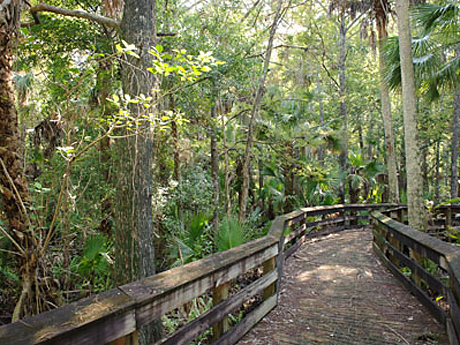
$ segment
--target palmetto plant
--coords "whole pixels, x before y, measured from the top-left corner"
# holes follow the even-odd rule
[[[174,266],[185,264],[199,259],[209,254],[212,248],[209,238],[209,222],[210,218],[208,214],[204,213],[190,214],[186,219],[183,230],[178,235],[174,237],[171,255],[176,261]]]
[[[223,251],[239,246],[245,242],[245,233],[243,225],[239,221],[237,217],[225,217],[221,223],[218,230],[217,245],[218,251]]]
[[[417,80],[421,91],[432,99],[439,97],[439,87],[455,87],[459,80],[458,71],[460,67],[460,57],[457,51],[459,47],[460,28],[459,7],[453,4],[442,5],[426,4],[419,4],[412,9],[412,17],[416,25],[419,35],[412,40],[413,61]],[[390,87],[395,88],[401,85],[401,77],[399,59],[399,46],[397,38],[390,38],[385,48],[385,59],[387,63],[386,80]]]

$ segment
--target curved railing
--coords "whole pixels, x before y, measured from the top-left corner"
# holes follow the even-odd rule
[[[389,204],[358,204],[312,207],[304,208],[276,218],[266,236],[244,244],[240,246],[158,274],[148,278],[121,286],[111,290],[17,322],[0,327],[0,345],[13,344],[137,344],[139,328],[200,296],[213,294],[213,308],[161,340],[158,344],[187,344],[212,326],[214,344],[233,344],[277,305],[284,260],[296,250],[307,238],[326,234],[357,226],[364,219],[369,219],[370,211],[398,206]],[[252,307],[240,321],[230,329],[228,315],[237,310],[246,302],[255,299],[261,301],[256,307]],[[261,271],[251,283],[231,294],[235,289],[235,281],[254,270]]]
[[[426,233],[415,230],[402,223],[404,219],[405,208],[398,208],[387,211],[388,215],[378,212],[372,212],[374,241],[373,246],[375,251],[381,260],[393,274],[397,278],[424,304],[435,318],[446,326],[446,330],[451,344],[459,344],[460,334],[460,248],[440,240]],[[444,213],[446,226],[456,221],[454,215],[460,213],[460,206],[446,206],[437,209],[435,213]]]

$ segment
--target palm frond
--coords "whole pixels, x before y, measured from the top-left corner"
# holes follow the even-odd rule
[[[423,4],[419,4],[413,8],[412,13],[412,17],[418,26],[422,28],[426,32],[430,32],[436,28],[443,31],[447,30],[451,30],[453,26],[458,25],[459,8],[453,4],[440,5],[425,3]]]

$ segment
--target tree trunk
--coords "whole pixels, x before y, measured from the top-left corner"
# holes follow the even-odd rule
[[[231,199],[230,184],[229,161],[228,157],[227,140],[226,125],[225,116],[223,115],[223,111],[227,112],[227,108],[221,110],[222,117],[221,120],[221,129],[223,145],[224,157],[225,166],[224,170],[225,180],[225,207],[227,218],[230,218],[232,205]],[[222,106],[222,103],[219,102],[219,105]]]
[[[459,132],[460,132],[459,125],[460,103],[460,87],[456,87],[455,94],[453,115],[452,122],[452,135],[451,172],[451,182],[450,180],[451,198],[453,199],[458,197],[458,166]]]
[[[396,0],[396,11],[398,19],[399,44],[400,50],[402,85],[402,92],[404,121],[407,183],[407,190],[409,225],[414,228],[422,231],[426,231],[427,225],[425,214],[423,195],[423,185],[421,173],[420,151],[417,140],[417,115],[415,89],[413,61],[412,62],[411,39],[409,21],[409,0]]]
[[[132,130],[126,130],[127,137],[117,141],[118,156],[116,197],[115,202],[115,219],[116,223],[115,246],[116,259],[115,264],[116,282],[120,284],[135,280],[155,274],[154,232],[152,215],[153,143],[153,130],[151,121],[144,121],[139,125],[131,124],[136,127],[134,135]],[[141,95],[152,95],[152,89],[157,89],[158,81],[155,75],[148,72],[146,68],[150,65],[151,55],[147,52],[155,43],[156,32],[155,1],[149,0],[129,0],[125,2],[121,26],[123,39],[137,47],[140,59],[129,57],[128,62],[122,65],[122,80],[124,92],[132,96]],[[155,104],[146,111],[145,107],[133,103],[130,109],[132,117],[148,116],[152,121],[157,112]],[[145,344],[152,344],[155,338],[153,327],[145,327],[141,333],[141,341]]]
[[[217,103],[218,99],[215,85],[213,85],[213,95],[212,100],[213,104],[211,110],[211,123],[209,131],[210,139],[211,163],[211,173],[213,188],[213,203],[214,201],[213,210],[212,223],[215,234],[217,234],[217,230],[219,225],[219,196],[220,192],[219,185],[219,157],[217,143]]]
[[[2,207],[7,224],[7,231],[12,240],[19,255],[18,265],[22,284],[22,290],[13,314],[13,321],[16,321],[24,316],[40,312],[42,308],[39,297],[39,288],[37,284],[37,268],[40,255],[37,248],[37,241],[30,227],[29,211],[28,207],[30,200],[27,181],[24,175],[23,165],[21,136],[19,132],[17,111],[15,105],[14,87],[12,82],[13,74],[13,64],[15,59],[13,48],[17,38],[17,31],[20,25],[20,18],[21,2],[17,0],[0,0],[0,192]]]
[[[173,179],[179,183],[181,178],[180,173],[180,148],[179,129],[177,123],[175,115],[171,121],[171,130],[173,145],[173,160],[174,164],[173,173]],[[167,104],[167,108],[174,114],[176,110],[174,94],[169,94],[169,101]]]
[[[386,24],[386,14],[382,13],[385,18],[377,18],[377,26],[379,38],[378,52],[379,66],[379,71],[380,79],[379,79],[383,119],[384,123],[384,129],[386,152],[388,177],[389,197],[389,202],[395,203],[399,203],[399,186],[397,176],[396,159],[392,124],[391,109],[391,103],[389,91],[384,81],[384,75],[383,77],[384,70],[383,47],[385,41],[387,37]]]
[[[245,220],[246,214],[248,194],[250,178],[249,174],[250,156],[254,138],[254,123],[259,111],[260,105],[264,91],[266,77],[268,73],[268,69],[272,52],[274,38],[279,22],[283,0],[278,0],[277,7],[272,25],[270,31],[268,43],[265,55],[263,70],[259,80],[258,87],[248,127],[248,131],[243,165],[242,174],[242,181],[241,194],[239,200],[239,220],[241,223]]]
[[[346,33],[347,33],[344,10],[342,10],[340,15],[339,38],[339,45],[340,51],[338,67],[340,72],[339,79],[340,111],[340,117],[342,121],[341,138],[341,151],[339,157],[339,162],[342,174],[344,175],[343,179],[340,185],[339,195],[341,203],[345,203],[345,182],[347,171],[348,149],[348,131],[347,110],[346,99],[347,95],[346,84]]]
[[[436,158],[435,177],[435,204],[439,204],[440,196],[440,185],[439,181],[440,175],[440,144],[441,140],[439,138],[436,143]]]
[[[322,93],[322,88],[321,81],[318,74],[317,85],[318,101],[319,105],[320,125],[324,127],[324,107]],[[318,159],[320,166],[324,166],[324,145],[321,144],[318,149]]]
[[[295,194],[295,184],[294,167],[293,162],[295,158],[294,155],[294,149],[292,143],[287,143],[285,154],[286,156],[285,163],[283,163],[283,171],[285,183],[285,191],[284,195],[285,199],[284,206],[284,213],[287,213],[293,211],[294,207],[293,199]]]

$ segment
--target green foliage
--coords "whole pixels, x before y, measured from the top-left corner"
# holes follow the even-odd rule
[[[209,254],[212,249],[212,245],[209,222],[209,215],[202,213],[199,213],[188,216],[184,223],[184,230],[178,232],[172,239],[171,259],[175,260],[174,266],[185,264],[202,258]]]
[[[237,217],[232,216],[228,218],[224,218],[221,223],[218,230],[217,247],[218,251],[223,251],[239,246],[245,242],[245,231],[242,225],[239,221]]]
[[[81,257],[73,259],[73,265],[76,269],[76,271],[82,279],[81,286],[84,287],[89,287],[94,291],[104,291],[111,286],[112,282],[110,277],[111,273],[111,267],[113,263],[110,253],[112,249],[112,245],[104,235],[98,234],[94,234],[86,238],[84,248]]]
[[[460,230],[450,227],[448,227],[447,230],[447,235],[454,240],[454,243],[458,246],[460,246]]]

